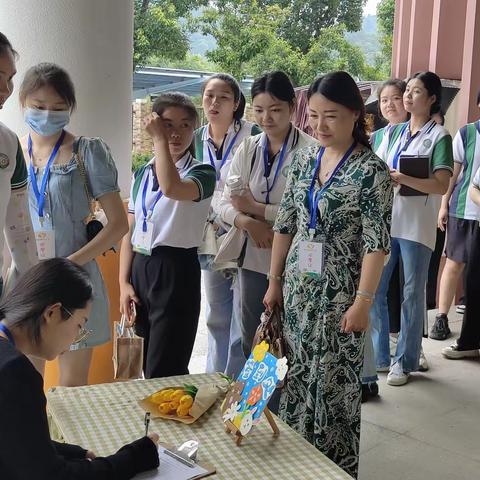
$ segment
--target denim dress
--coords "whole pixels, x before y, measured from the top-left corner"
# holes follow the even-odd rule
[[[72,158],[65,164],[51,165],[44,210],[44,219],[43,228],[53,228],[55,235],[55,256],[60,257],[67,257],[82,248],[87,242],[86,226],[84,220],[90,213],[85,187],[84,179],[77,167],[76,156],[72,152]],[[118,181],[118,173],[109,148],[102,139],[81,137],[75,141],[78,142],[78,152],[84,162],[90,190],[92,196],[97,199],[110,192],[119,192]],[[107,292],[98,264],[94,260],[82,266],[89,274],[93,284],[94,294],[91,312],[86,327],[93,332],[83,343],[71,349],[88,348],[103,344],[110,340],[109,305]],[[39,220],[38,207],[37,201],[29,177],[29,204],[33,227],[35,231],[42,228]],[[40,190],[44,170],[43,168],[35,168],[37,185]]]

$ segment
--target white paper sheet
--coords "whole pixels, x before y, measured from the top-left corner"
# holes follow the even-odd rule
[[[158,450],[159,452],[160,465],[158,470],[154,470],[140,474],[134,477],[134,480],[189,480],[203,474],[208,474],[207,470],[197,465],[192,468],[178,461],[172,457],[164,453],[165,448],[160,446]]]

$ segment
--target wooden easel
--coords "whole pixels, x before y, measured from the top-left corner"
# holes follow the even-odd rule
[[[240,432],[240,430],[230,421],[228,420],[224,422],[225,426],[225,432],[234,435],[236,446],[240,446],[242,441],[244,437]],[[273,436],[277,436],[281,433],[274,419],[272,414],[268,408],[269,407],[264,408],[263,413],[266,417],[269,424],[273,431]]]

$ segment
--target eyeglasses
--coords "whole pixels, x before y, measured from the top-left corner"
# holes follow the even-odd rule
[[[78,345],[89,337],[93,332],[92,330],[87,329],[84,327],[80,327],[79,331],[77,335],[71,345],[73,346]],[[71,317],[73,317],[73,314],[67,309],[63,306],[60,307]]]

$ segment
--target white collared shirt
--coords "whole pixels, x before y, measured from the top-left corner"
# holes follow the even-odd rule
[[[188,152],[180,159],[176,163],[177,170],[183,179],[191,179],[197,184],[201,193],[199,201],[180,201],[169,198],[164,195],[160,198],[153,211],[150,220],[154,224],[152,249],[158,246],[168,246],[180,248],[192,248],[197,247],[201,244],[205,223],[208,213],[215,184],[215,176],[213,167],[199,162]],[[142,227],[144,218],[142,206],[142,192],[147,181],[147,189],[145,203],[148,209],[154,202],[158,194],[158,186],[155,190],[154,169],[154,157],[150,162],[139,171],[133,178],[128,211],[135,215],[135,225],[131,241],[133,246]],[[136,180],[139,184],[135,184]]]

